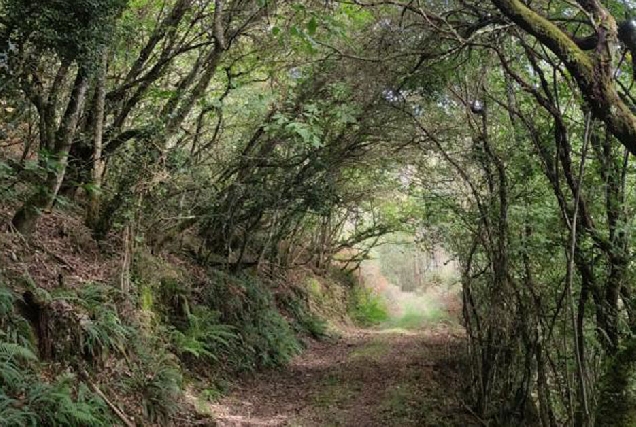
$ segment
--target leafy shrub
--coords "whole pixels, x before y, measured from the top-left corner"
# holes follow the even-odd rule
[[[284,365],[295,355],[300,352],[301,346],[289,323],[283,318],[275,304],[272,292],[268,285],[254,277],[246,274],[236,277],[217,271],[211,271],[211,276],[213,284],[207,287],[204,296],[204,303],[211,309],[220,313],[220,322],[234,327],[238,335],[237,339],[230,343],[225,363],[230,370],[253,370],[260,367],[272,367]]]
[[[350,312],[353,320],[363,326],[370,326],[377,325],[389,319],[387,305],[382,298],[374,293],[369,289],[358,286],[353,289],[351,296],[351,305]]]

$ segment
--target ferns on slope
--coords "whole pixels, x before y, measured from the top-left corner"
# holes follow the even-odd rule
[[[28,323],[15,309],[15,304],[18,299],[14,293],[0,285],[0,360],[0,418],[2,426],[72,426],[70,427],[113,425],[108,410],[103,401],[91,393],[82,382],[75,388],[77,382],[71,374],[59,377],[50,382],[43,382],[38,375],[38,358],[34,353]]]

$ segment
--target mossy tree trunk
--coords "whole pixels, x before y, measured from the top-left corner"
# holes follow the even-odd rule
[[[595,116],[604,122],[608,129],[631,153],[636,155],[636,117],[625,102],[621,99],[613,81],[612,46],[618,42],[616,19],[596,0],[577,2],[597,21],[595,38],[596,44],[589,53],[583,50],[572,37],[554,23],[519,0],[492,0],[493,4],[509,19],[553,52],[565,65],[576,81],[582,94]]]
[[[599,399],[596,418],[596,427],[636,426],[636,393],[633,389],[634,376],[636,369],[636,339],[632,339],[607,362],[605,371],[601,379]]]
[[[88,85],[88,77],[85,69],[81,66],[77,73],[65,112],[55,134],[55,141],[53,145],[53,150],[50,155],[54,161],[54,165],[48,169],[44,183],[32,196],[28,198],[14,216],[12,222],[15,228],[23,234],[29,234],[34,231],[37,221],[43,211],[51,209],[64,178],[69,151],[74,139],[81,109],[85,98]]]

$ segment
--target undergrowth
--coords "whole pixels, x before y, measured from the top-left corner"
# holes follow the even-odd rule
[[[270,285],[253,276],[246,274],[234,276],[214,270],[210,275],[213,284],[207,287],[203,295],[204,304],[209,308],[220,313],[220,322],[235,328],[237,339],[227,342],[227,351],[223,360],[225,367],[231,371],[252,371],[259,368],[267,368],[285,365],[295,355],[301,351],[301,345],[291,326],[281,314],[275,303]]]
[[[308,335],[316,339],[323,339],[328,336],[326,320],[312,312],[308,303],[310,293],[300,288],[292,288],[291,290],[278,296],[278,303],[285,312],[289,314],[290,319],[290,323],[295,332],[300,335]]]
[[[161,350],[161,343],[153,342],[153,338],[147,338],[139,337],[135,350],[137,357],[131,366],[130,375],[125,384],[132,392],[140,398],[144,419],[164,425],[177,413],[181,399],[183,380],[181,368],[176,357],[170,353]]]
[[[184,328],[180,330],[176,327],[172,325],[168,326],[169,333],[174,351],[179,355],[182,360],[194,359],[206,361],[211,363],[218,362],[221,355],[226,354],[231,345],[238,337],[233,327],[228,325],[219,324],[219,313],[215,312],[204,306],[198,305],[192,308],[192,312],[187,313],[187,321]]]
[[[102,426],[113,425],[113,420],[110,415],[106,404],[72,373],[45,377],[41,371],[42,367],[35,352],[33,339],[26,320],[16,309],[19,298],[11,291],[2,285],[0,292],[0,417],[3,426]]]
[[[378,325],[388,320],[389,316],[388,309],[384,300],[380,296],[375,294],[369,289],[359,286],[355,286],[351,292],[349,312],[352,318],[355,322],[363,326],[373,326]]]
[[[158,259],[146,257],[135,261],[152,263],[135,270],[133,291],[127,295],[110,285],[89,282],[76,289],[58,288],[50,291],[31,285],[25,294],[31,295],[27,302],[8,288],[0,285],[0,425],[98,426],[115,424],[114,416],[107,404],[90,389],[95,383],[132,417],[163,425],[169,424],[182,408],[184,386],[190,381],[205,378],[202,388],[207,396],[219,396],[234,373],[283,366],[302,350],[304,337],[324,338],[328,324],[310,309],[308,291],[292,286],[281,292],[274,283],[249,274],[234,275],[210,269],[205,283],[195,283],[186,273]],[[123,396],[128,396],[125,402],[117,400]]]

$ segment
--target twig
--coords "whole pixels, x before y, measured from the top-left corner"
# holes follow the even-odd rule
[[[63,258],[59,255],[55,253],[51,250],[40,244],[34,244],[34,245],[36,249],[40,249],[48,255],[53,258],[57,261],[70,269],[74,269],[74,266],[70,264]]]
[[[462,400],[460,400],[461,403],[464,409],[472,415],[476,420],[480,422],[480,424],[486,427],[490,425],[478,415]]]
[[[96,384],[91,381],[88,374],[85,370],[81,370],[80,373],[85,379],[91,389],[103,400],[124,424],[128,427],[136,427],[134,423],[130,421],[126,415],[113,403],[112,403],[98,387]]]

